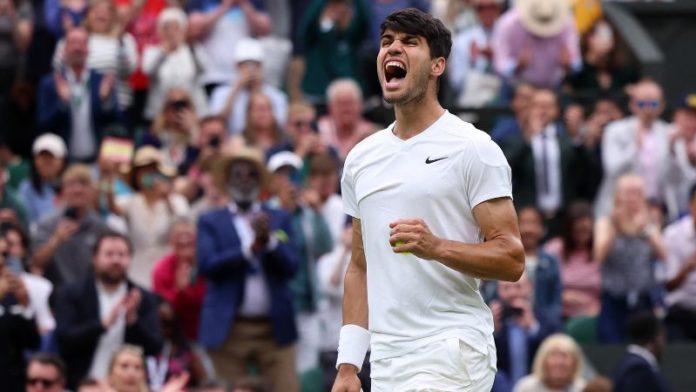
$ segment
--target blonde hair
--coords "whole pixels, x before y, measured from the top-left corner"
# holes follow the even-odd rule
[[[118,13],[117,6],[114,0],[90,0],[88,4],[87,17],[84,18],[83,25],[86,30],[90,35],[92,32],[92,27],[89,22],[89,13],[97,6],[103,3],[107,4],[112,17],[110,29],[108,32],[108,36],[117,37],[119,30],[119,22],[120,24]]]
[[[559,350],[572,356],[575,361],[575,370],[573,376],[573,380],[580,379],[583,369],[581,354],[580,349],[576,342],[568,335],[560,333],[556,333],[546,338],[540,346],[534,359],[533,366],[533,373],[542,383],[546,378],[544,367],[544,363],[549,354],[554,350]]]
[[[115,351],[113,353],[110,360],[108,369],[108,373],[109,377],[111,376],[117,360],[122,354],[130,354],[138,357],[142,363],[143,373],[143,377],[141,385],[139,387],[139,392],[150,392],[146,381],[147,377],[145,366],[145,359],[144,352],[142,348],[138,346],[129,344],[124,344]]]
[[[617,179],[616,184],[614,190],[614,205],[616,206],[620,204],[619,198],[626,188],[632,185],[639,185],[644,193],[645,187],[643,178],[636,174],[624,174]]]
[[[93,185],[92,172],[90,168],[87,164],[76,163],[71,165],[67,168],[63,174],[61,180],[63,184],[69,181],[76,180],[83,182],[89,185]]]

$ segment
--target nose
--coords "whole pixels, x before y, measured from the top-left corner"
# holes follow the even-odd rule
[[[401,41],[397,39],[396,39],[392,41],[388,47],[388,54],[397,54],[401,53],[403,49],[403,45]]]

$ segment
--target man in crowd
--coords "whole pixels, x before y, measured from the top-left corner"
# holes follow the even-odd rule
[[[112,353],[125,343],[141,346],[147,355],[156,355],[160,352],[163,342],[157,312],[156,300],[153,294],[137,286],[127,279],[127,272],[132,258],[132,246],[130,240],[124,235],[114,232],[104,232],[96,240],[93,250],[93,264],[94,274],[63,287],[59,293],[55,302],[57,323],[56,334],[60,352],[68,366],[68,386],[73,388],[86,376],[102,379],[108,374]]]
[[[510,105],[513,115],[500,117],[491,131],[491,139],[502,146],[509,137],[522,134],[522,129],[527,120],[528,113],[531,106],[534,95],[535,89],[531,84],[525,83],[519,83],[515,88]]]
[[[671,190],[673,194],[673,209],[678,211],[679,214],[687,212],[690,203],[688,198],[690,186],[696,182],[696,93],[692,93],[685,96],[678,104],[673,117],[673,123],[670,138],[670,151],[671,155],[675,161],[679,176],[675,181]]]
[[[218,186],[227,191],[232,201],[227,207],[215,209],[200,217],[198,223],[197,251],[199,272],[209,281],[201,316],[199,341],[209,352],[218,374],[228,378],[235,379],[247,373],[251,363],[255,364],[263,377],[271,383],[274,391],[295,391],[299,389],[295,365],[295,343],[297,336],[291,293],[288,284],[297,270],[298,264],[297,254],[292,245],[292,233],[291,218],[285,212],[261,206],[260,195],[267,177],[260,151],[244,149],[222,160],[217,167],[215,175]]]
[[[54,354],[38,353],[30,358],[26,371],[26,392],[62,392],[66,385],[66,367],[62,359]]]

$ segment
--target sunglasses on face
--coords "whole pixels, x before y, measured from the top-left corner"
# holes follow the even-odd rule
[[[26,382],[28,384],[26,385],[34,386],[40,383],[42,387],[47,389],[48,388],[52,387],[53,385],[57,383],[57,380],[53,380],[44,378],[28,378]]]
[[[655,109],[659,108],[660,104],[660,101],[656,100],[640,100],[635,102],[638,108],[643,109],[647,108],[650,109]]]

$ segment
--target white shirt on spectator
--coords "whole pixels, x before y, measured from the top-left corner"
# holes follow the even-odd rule
[[[479,55],[473,63],[471,57],[471,48],[474,43],[480,49],[488,47],[490,43],[492,31],[485,31],[481,24],[477,24],[467,29],[461,31],[454,37],[452,49],[447,68],[449,81],[450,85],[457,94],[464,90],[464,84],[467,74],[472,70],[476,70],[482,72],[487,72],[491,67],[490,61],[484,55]]]
[[[320,309],[320,315],[323,326],[323,336],[321,340],[321,348],[325,351],[334,351],[338,345],[340,330],[342,326],[342,306],[344,287],[344,278],[349,262],[351,255],[351,250],[346,248],[344,245],[338,242],[333,251],[322,256],[317,263],[317,273],[320,290],[323,297]],[[334,275],[338,275],[338,282],[334,281]]]
[[[248,90],[242,88],[239,92],[232,107],[232,111],[228,119],[228,132],[232,135],[240,134],[246,125],[247,117],[247,111],[250,95]],[[287,96],[277,88],[269,84],[264,83],[261,88],[261,92],[268,97],[271,103],[274,117],[277,123],[282,126],[286,122],[288,105]],[[231,84],[217,87],[212,93],[210,101],[210,113],[215,115],[220,113],[224,107],[227,100],[232,91]]]
[[[20,276],[27,289],[30,301],[30,308],[35,312],[37,325],[41,333],[55,329],[56,322],[49,305],[49,298],[53,289],[53,284],[48,280],[41,276],[27,273],[22,273]]]
[[[684,266],[696,253],[696,230],[693,216],[686,216],[681,219],[671,224],[664,230],[663,237],[664,244],[667,251],[667,256],[665,262],[665,272],[667,280],[675,278]],[[666,294],[666,302],[669,307],[676,305],[687,309],[696,312],[696,272],[691,272],[681,286]]]
[[[100,336],[95,352],[89,375],[94,378],[99,379],[104,379],[108,374],[108,368],[113,353],[124,343],[126,326],[125,318],[125,314],[121,314],[117,318],[114,324]],[[123,299],[127,294],[127,286],[126,282],[122,282],[115,291],[108,293],[100,282],[96,283],[98,299],[100,320],[103,320],[110,315],[112,311]]]
[[[321,212],[331,232],[334,244],[340,243],[341,235],[346,223],[346,215],[344,211],[341,196],[337,194],[332,194],[326,201],[321,208]]]
[[[79,159],[84,159],[93,157],[96,153],[96,140],[92,129],[91,102],[90,76],[89,71],[85,69],[79,79],[71,69],[66,69],[65,75],[67,80],[70,92],[71,130],[70,139],[68,143],[68,150],[71,157]]]
[[[696,145],[696,137],[691,142],[681,138],[675,141],[673,156],[675,163],[678,168],[677,174],[680,176],[678,180],[674,182],[674,186],[670,187],[671,196],[676,202],[677,208],[680,213],[687,211],[689,203],[689,195],[690,189],[696,182],[696,164],[691,162],[688,156],[688,147]]]

